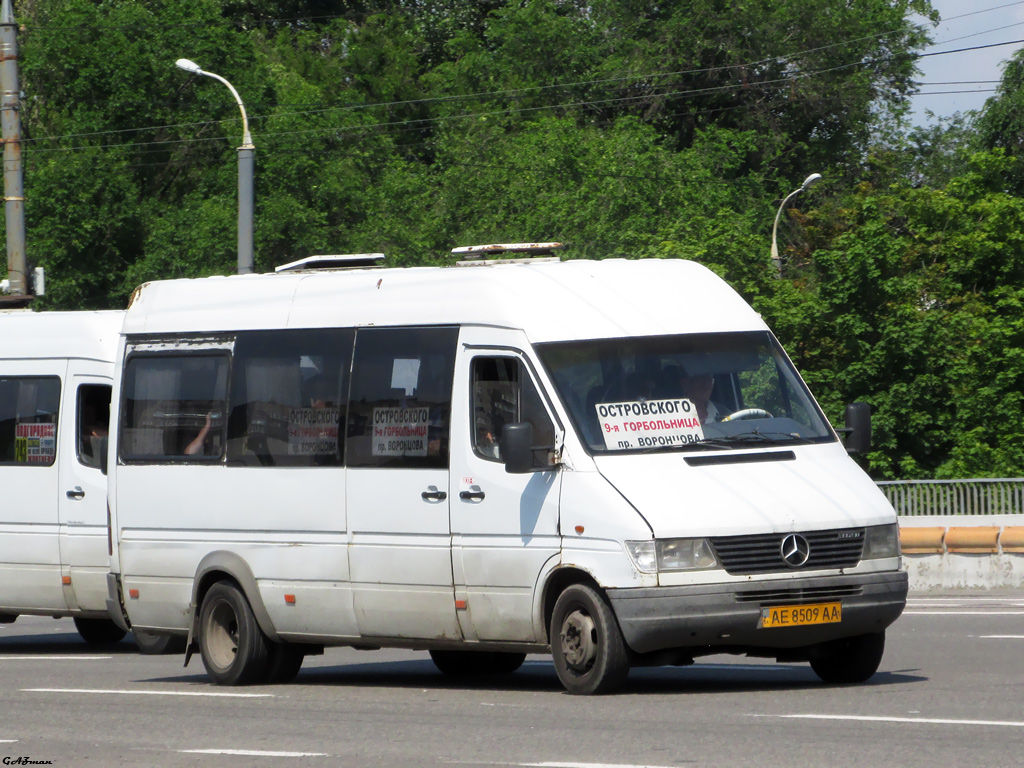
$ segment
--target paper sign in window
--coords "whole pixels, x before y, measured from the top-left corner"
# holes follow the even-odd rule
[[[15,428],[15,458],[18,463],[35,463],[52,464],[56,455],[56,424],[17,424]]]
[[[294,408],[289,411],[288,439],[288,454],[293,455],[316,456],[331,456],[337,452],[339,431],[340,409],[336,407]]]
[[[704,435],[694,403],[687,399],[665,399],[607,403],[599,403],[595,406],[602,434],[608,450],[624,450],[642,448],[679,446],[703,440]]]
[[[398,407],[382,407],[373,409],[373,431],[372,456],[419,456],[424,457],[428,455],[428,429],[429,409],[425,407],[402,408]]]
[[[391,384],[391,388],[404,390],[405,394],[410,397],[412,397],[418,384],[418,378],[420,366],[420,359],[395,359],[393,365]]]

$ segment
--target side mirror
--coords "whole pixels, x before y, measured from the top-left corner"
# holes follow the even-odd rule
[[[847,436],[845,441],[847,452],[851,454],[865,454],[871,450],[871,416],[869,403],[858,402],[846,405],[845,418]]]
[[[500,452],[507,472],[515,474],[528,473],[533,467],[533,454],[532,450],[533,438],[533,428],[532,424],[525,422],[506,424],[502,430],[500,438]]]

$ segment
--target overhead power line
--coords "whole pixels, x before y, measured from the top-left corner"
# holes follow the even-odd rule
[[[400,107],[485,98],[511,98],[535,92],[569,89],[726,71],[739,69],[748,70],[770,62],[788,62],[811,53],[906,31],[902,28],[881,33],[748,63],[621,77],[559,83],[533,87],[361,104],[348,104],[274,113],[270,115],[253,115],[254,121],[325,113]],[[654,98],[692,97],[752,88],[765,88],[861,65],[866,62],[859,60],[846,64],[806,73],[796,73],[779,79],[668,91],[650,91],[634,96],[555,104],[529,108],[514,108],[431,118],[415,121],[393,121],[362,126],[329,127],[287,132],[276,132],[272,135],[290,135],[373,130],[442,121],[582,107],[600,107]],[[26,140],[26,144],[165,130],[202,128],[212,125],[233,124],[237,117],[216,121],[182,123],[104,131],[36,137]],[[73,147],[45,149],[37,146],[34,152],[67,151],[102,148],[176,144],[227,140],[231,137],[218,136],[206,138],[98,145],[78,145]],[[904,55],[911,59],[941,56],[1024,43],[1023,39],[949,50]],[[1024,4],[1024,0],[1020,0],[990,10]]]

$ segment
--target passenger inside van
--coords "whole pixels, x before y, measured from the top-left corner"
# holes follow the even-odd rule
[[[202,455],[205,450],[205,444],[211,428],[211,414],[205,415],[205,422],[198,434],[186,447],[184,451],[185,455]]]

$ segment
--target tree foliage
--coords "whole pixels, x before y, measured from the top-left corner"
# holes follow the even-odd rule
[[[799,0],[478,0],[148,0],[27,0],[19,2],[28,260],[47,268],[48,290],[42,308],[118,307],[143,280],[234,272],[236,255],[238,108],[223,85],[172,66],[182,56],[230,80],[245,100],[256,147],[256,268],[261,271],[315,253],[384,251],[391,265],[448,263],[453,245],[522,240],[562,240],[571,258],[639,257],[696,259],[727,278],[766,316],[834,421],[847,401],[866,400],[875,409],[876,443],[869,467],[880,478],[1020,474],[1024,450],[1018,425],[1024,386],[1024,257],[1021,173],[1024,57],[1016,56],[984,112],[925,129],[906,126],[907,99],[914,89],[914,56],[929,39],[909,16],[934,15],[928,0],[821,0],[811,13]],[[779,243],[786,265],[778,280],[767,256],[772,221],[783,198],[812,170],[826,181],[799,196],[780,216]]]

